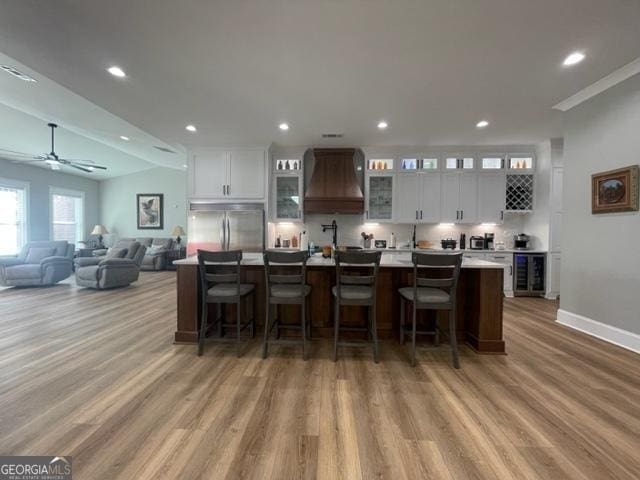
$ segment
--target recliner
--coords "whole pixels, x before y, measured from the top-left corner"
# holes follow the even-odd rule
[[[141,265],[146,251],[146,247],[138,242],[133,242],[127,248],[125,258],[88,257],[81,257],[76,259],[76,285],[81,286],[98,289],[106,289],[126,286],[138,280]]]
[[[0,286],[48,286],[53,285],[67,278],[72,274],[73,264],[74,245],[64,241],[37,241],[27,243],[21,250],[19,254],[14,256],[0,256]]]

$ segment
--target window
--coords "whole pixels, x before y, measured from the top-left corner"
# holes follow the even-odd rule
[[[65,240],[74,245],[80,242],[84,239],[84,193],[75,191],[58,189],[53,187],[50,189],[51,195],[51,240]]]
[[[10,180],[0,179],[0,255],[13,255],[18,253],[22,247],[27,241],[27,215],[28,183],[21,182]]]

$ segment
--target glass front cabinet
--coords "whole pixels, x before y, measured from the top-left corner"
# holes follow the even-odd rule
[[[273,213],[275,221],[302,221],[302,175],[296,174],[275,174],[273,184],[274,207]]]
[[[393,221],[393,193],[395,181],[395,176],[391,173],[388,174],[377,173],[373,174],[369,174],[365,176],[365,221],[388,222]]]

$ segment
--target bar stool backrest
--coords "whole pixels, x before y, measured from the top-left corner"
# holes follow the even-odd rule
[[[442,288],[447,289],[451,299],[451,303],[455,303],[456,292],[462,260],[462,253],[445,253],[441,254],[412,252],[412,260],[414,267],[414,298],[417,298],[417,290],[419,287]]]
[[[265,276],[267,287],[267,292],[271,292],[270,287],[274,284],[299,284],[302,286],[306,285],[306,265],[309,255],[307,251],[289,252],[283,252],[265,251],[263,254],[265,270]],[[277,273],[273,273],[273,267],[277,267]]]
[[[372,286],[374,299],[377,286],[377,280],[382,251],[371,252],[351,251],[344,252],[342,251],[335,251],[336,275],[336,281],[338,298],[341,298],[341,285],[349,285]],[[364,267],[369,267],[369,274],[362,274],[361,269]]]
[[[201,285],[203,296],[213,285],[220,284],[236,284],[237,292],[240,292],[240,266],[243,255],[241,250],[225,251],[219,251],[215,252],[202,250],[197,250],[198,261]]]

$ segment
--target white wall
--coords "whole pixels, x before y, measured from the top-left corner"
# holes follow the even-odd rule
[[[636,75],[569,111],[565,119],[564,156],[564,209],[562,249],[561,299],[560,306],[562,310],[628,331],[640,334],[640,216],[638,212],[600,215],[591,215],[591,174],[640,163],[640,75]]]
[[[28,241],[49,240],[50,234],[50,186],[85,192],[84,216],[85,235],[87,235],[98,221],[98,194],[99,186],[97,181],[78,176],[39,167],[16,164],[6,160],[0,159],[0,177],[17,180],[29,183],[29,207],[28,230]]]
[[[549,202],[551,178],[551,159],[552,155],[551,140],[548,140],[536,145],[536,174],[534,184],[534,208],[533,212],[523,216],[523,232],[531,236],[531,247],[535,249],[548,250],[549,244]]]
[[[109,231],[113,237],[170,237],[173,226],[180,225],[186,230],[187,199],[186,186],[186,172],[170,168],[158,167],[137,173],[100,181],[100,216],[101,222]],[[136,197],[137,193],[164,193],[164,228],[160,230],[137,230]]]

